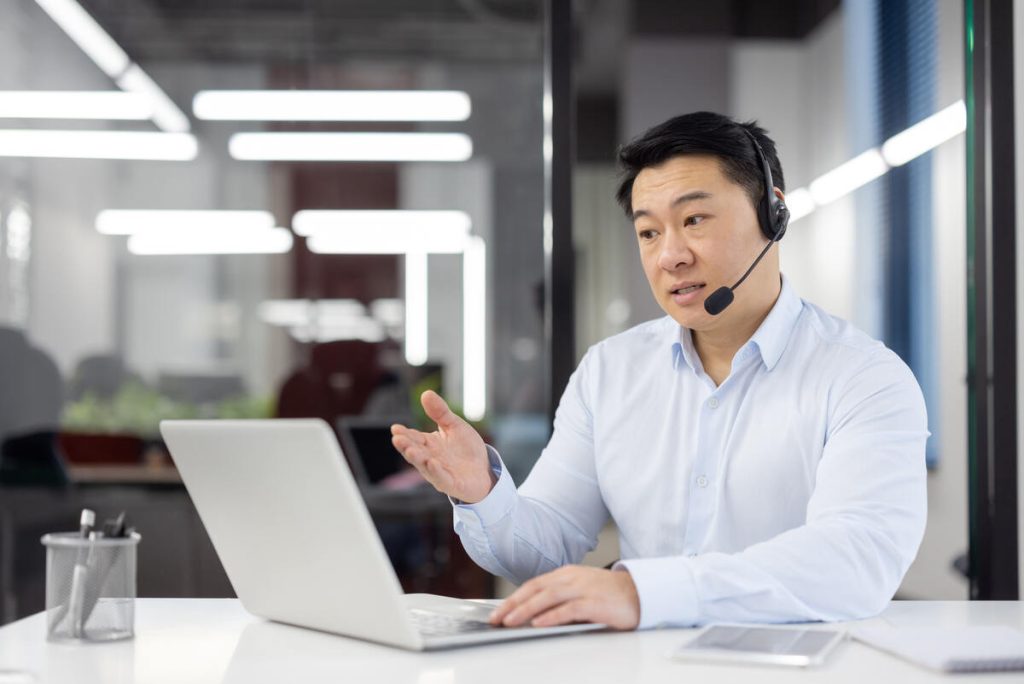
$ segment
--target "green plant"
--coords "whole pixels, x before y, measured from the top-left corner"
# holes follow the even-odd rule
[[[155,439],[159,434],[159,421],[168,419],[221,418],[225,419],[268,418],[274,414],[274,401],[269,397],[238,396],[203,405],[174,400],[138,382],[125,383],[111,398],[103,398],[88,392],[80,400],[66,404],[62,420],[62,428],[67,431],[94,433],[128,433]]]

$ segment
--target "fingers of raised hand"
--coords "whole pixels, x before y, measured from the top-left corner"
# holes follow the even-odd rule
[[[427,448],[430,444],[430,435],[417,430],[411,429],[397,424],[391,426],[392,440],[393,445],[404,455],[407,450],[413,448],[418,448],[422,449]]]
[[[455,414],[450,409],[446,401],[438,394],[431,390],[427,390],[421,396],[421,403],[427,415],[442,429],[453,429],[464,422]]]

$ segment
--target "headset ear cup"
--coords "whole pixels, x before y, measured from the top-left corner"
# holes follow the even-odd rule
[[[777,241],[781,240],[786,231],[790,217],[790,213],[788,207],[780,199],[776,205],[775,218],[773,225],[775,235],[773,239]]]

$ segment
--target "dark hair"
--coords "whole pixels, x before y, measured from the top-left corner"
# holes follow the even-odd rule
[[[658,165],[676,156],[692,154],[707,154],[718,158],[725,176],[745,190],[755,208],[764,193],[763,173],[754,146],[744,129],[754,135],[767,158],[775,187],[785,191],[784,177],[774,142],[756,122],[741,123],[721,114],[703,111],[677,116],[649,129],[645,133],[619,149],[618,160],[622,170],[622,179],[615,197],[628,216],[632,217],[632,188],[637,175],[645,168]]]

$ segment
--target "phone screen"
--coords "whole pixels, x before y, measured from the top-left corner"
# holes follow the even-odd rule
[[[770,628],[719,626],[713,626],[705,631],[698,637],[684,646],[683,650],[698,649],[713,649],[723,651],[784,655],[813,656],[830,644],[836,635],[836,631],[795,628]]]

